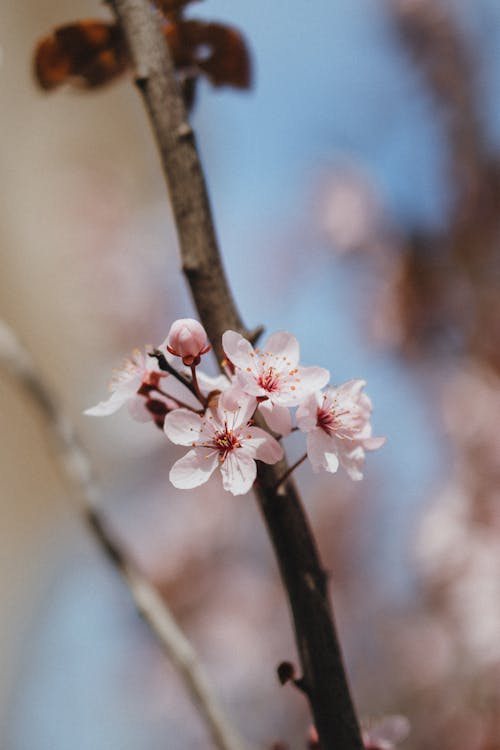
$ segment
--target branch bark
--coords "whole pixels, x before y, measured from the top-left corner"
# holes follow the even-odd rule
[[[40,377],[30,356],[7,325],[0,320],[0,367],[4,367],[21,386],[40,412],[53,439],[59,466],[80,502],[82,514],[100,548],[128,586],[138,612],[150,626],[160,645],[180,675],[211,735],[215,746],[220,750],[246,750],[245,744],[224,714],[216,698],[207,676],[190,643],[176,622],[165,601],[138,568],[110,529],[98,507],[99,489],[94,478],[90,462],[80,444],[71,423],[59,407]]]
[[[148,0],[107,0],[124,32],[136,73],[136,81],[142,94],[158,144],[177,228],[183,267],[200,318],[207,331],[218,359],[222,360],[221,337],[225,330],[231,329],[246,333],[226,280],[219,255],[205,182],[194,138],[176,81],[172,60],[161,31],[159,18]],[[288,467],[282,462],[275,466],[260,465],[256,489],[260,507],[274,547],[293,616],[296,639],[304,676],[304,683],[323,750],[362,750],[363,743],[344,668],[327,592],[327,579],[321,565],[316,546],[298,495],[292,482],[288,480],[278,491],[274,489]]]

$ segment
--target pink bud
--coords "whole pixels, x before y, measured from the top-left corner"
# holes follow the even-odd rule
[[[174,322],[171,327],[165,342],[167,350],[173,355],[181,357],[185,366],[195,366],[199,364],[201,356],[209,351],[212,347],[208,344],[207,335],[203,327],[197,320],[189,319],[180,319]]]

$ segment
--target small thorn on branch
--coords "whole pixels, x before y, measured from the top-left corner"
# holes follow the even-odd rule
[[[265,328],[263,325],[259,325],[252,330],[246,332],[246,337],[251,344],[254,345],[256,344],[264,332]]]
[[[141,73],[136,75],[134,79],[134,83],[138,89],[142,92],[144,91],[148,81],[148,77],[146,73]]]

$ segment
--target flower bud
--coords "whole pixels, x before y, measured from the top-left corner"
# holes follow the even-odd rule
[[[199,364],[201,355],[207,353],[211,347],[208,343],[207,335],[203,327],[197,320],[189,319],[180,319],[174,322],[171,327],[165,342],[167,350],[173,355],[181,357],[184,365],[191,367]]]

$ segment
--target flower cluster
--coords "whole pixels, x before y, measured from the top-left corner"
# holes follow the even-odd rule
[[[115,375],[110,385],[111,397],[85,412],[95,417],[113,413],[126,403],[134,419],[154,421],[173,443],[190,447],[188,453],[173,465],[169,478],[175,487],[185,489],[196,487],[206,482],[216,469],[220,468],[224,488],[235,495],[244,494],[251,488],[257,473],[256,460],[275,465],[284,456],[280,439],[295,429],[306,433],[307,455],[315,471],[323,470],[334,473],[341,464],[353,481],[361,479],[365,453],[381,446],[386,439],[372,436],[370,420],[372,408],[370,398],[363,392],[364,380],[352,380],[338,387],[326,387],[331,376],[326,368],[299,366],[299,344],[294,336],[284,331],[273,334],[262,349],[255,348],[236,331],[226,331],[222,338],[225,375],[210,377],[197,370],[202,358],[211,348],[201,323],[191,319],[182,319],[173,323],[166,339],[160,347],[143,355],[138,350]],[[292,410],[296,407],[296,426],[293,426]],[[255,426],[255,419],[268,428]]]

